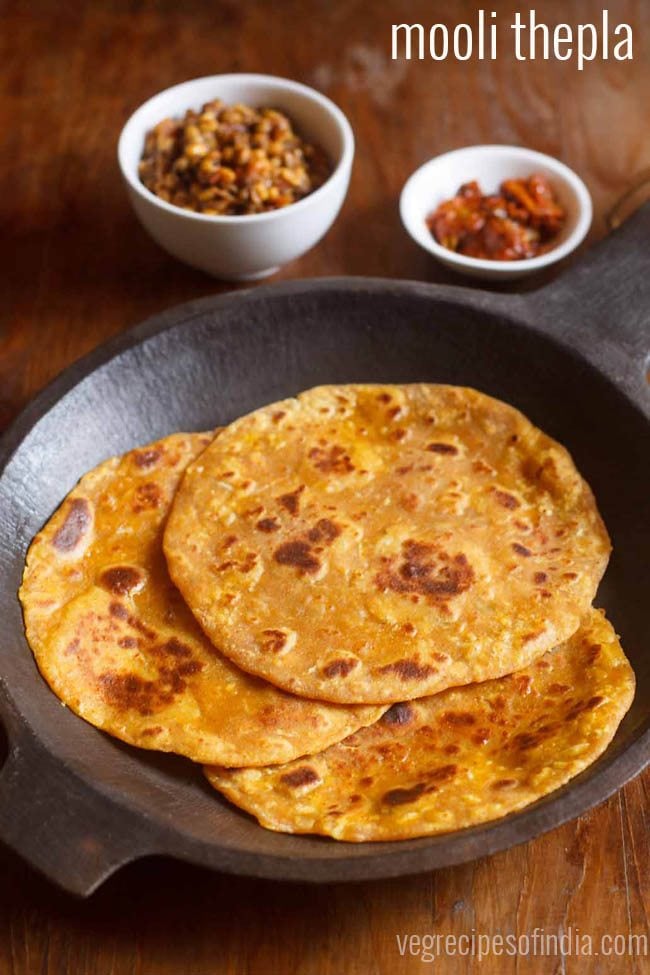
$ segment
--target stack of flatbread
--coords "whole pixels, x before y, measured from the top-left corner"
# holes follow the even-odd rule
[[[274,831],[323,834],[347,841],[392,840],[448,831],[495,819],[541,798],[580,772],[605,750],[632,701],[635,679],[610,622],[591,604],[610,555],[610,542],[591,493],[566,451],[510,406],[470,389],[439,385],[326,385],[256,411],[211,434],[176,434],[106,462],[84,477],[30,546],[21,593],[29,642],[45,679],[63,702],[93,725],[135,746],[178,753],[204,765],[211,785]]]

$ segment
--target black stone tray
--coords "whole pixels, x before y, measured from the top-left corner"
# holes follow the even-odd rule
[[[303,281],[267,286],[191,303],[155,317],[73,365],[29,405],[2,442],[0,460],[0,715],[9,739],[9,757],[0,772],[0,838],[60,886],[86,896],[120,865],[145,855],[164,854],[232,873],[315,882],[395,876],[462,862],[527,840],[598,804],[646,765],[650,751],[650,628],[648,624],[650,527],[650,395],[645,373],[650,342],[650,204],[551,285],[520,296],[409,282],[358,278]],[[17,593],[28,543],[82,473],[105,458],[179,429],[207,429],[266,403],[320,383],[353,381],[435,381],[475,386],[520,408],[538,425],[567,445],[594,490],[614,543],[614,555],[597,602],[606,607],[637,673],[637,699],[607,752],[576,780],[525,810],[493,823],[427,839],[358,845],[268,832],[209,789],[199,768],[178,757],[152,754],[122,745],[64,709],[40,677],[25,639]]]

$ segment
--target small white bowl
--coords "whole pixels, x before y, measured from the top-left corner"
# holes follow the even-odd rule
[[[433,158],[418,169],[406,182],[400,197],[400,215],[405,228],[413,240],[444,264],[469,276],[491,280],[507,280],[519,278],[558,262],[580,245],[590,228],[593,210],[590,194],[584,182],[568,167],[555,158],[526,148],[503,145],[480,145],[455,150]],[[527,177],[535,173],[543,174],[551,181],[559,201],[567,211],[566,223],[550,250],[534,258],[515,261],[499,261],[479,259],[458,254],[440,245],[426,225],[426,218],[439,204],[456,195],[460,185],[476,179],[484,193],[494,193],[505,179]]]
[[[354,153],[354,138],[348,119],[333,102],[312,88],[287,79],[264,75],[242,73],[210,76],[189,81],[167,89],[151,98],[135,111],[122,130],[118,145],[118,161],[134,209],[141,223],[159,245],[182,261],[220,278],[231,280],[248,280],[265,277],[311,248],[328,230],[338,213],[347,192]],[[256,107],[269,106],[285,111],[303,137],[320,145],[332,161],[333,172],[324,184],[305,198],[284,208],[259,214],[236,216],[220,216],[197,213],[171,205],[148,190],[139,179],[138,168],[147,131],[166,117],[182,117],[188,108],[199,109],[205,102],[218,97],[228,104],[239,102]]]

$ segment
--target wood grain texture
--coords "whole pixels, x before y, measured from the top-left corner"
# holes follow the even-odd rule
[[[5,269],[0,337],[0,426],[4,426],[36,391],[65,366],[101,341],[160,309],[224,288],[163,254],[137,225],[126,200],[115,164],[115,141],[126,116],[145,98],[165,86],[203,74],[237,70],[276,72],[316,85],[340,103],[357,133],[357,156],[349,197],[337,223],[320,245],[277,277],[337,274],[371,274],[459,282],[414,246],[400,228],[396,202],[404,178],[430,155],[463,144],[485,141],[517,142],[558,155],[584,175],[597,206],[592,240],[604,233],[604,216],[635,175],[650,164],[649,89],[650,4],[642,0],[609,0],[610,17],[634,24],[637,57],[634,64],[593,63],[581,75],[571,63],[518,64],[504,52],[496,63],[394,63],[389,60],[390,23],[471,20],[479,4],[467,2],[324,0],[265,2],[143,0],[64,4],[49,0],[6,0],[2,6],[3,132],[0,258]],[[648,802],[649,772],[592,813],[523,847],[469,865],[411,879],[313,889],[220,877],[156,860],[128,867],[86,904],[62,896],[7,852],[0,852],[0,975],[211,975],[218,972],[257,975],[402,975],[435,967],[398,952],[397,934],[527,933],[575,928],[599,941],[601,934],[647,933],[650,895]],[[439,958],[434,970],[444,973],[641,974],[650,970],[648,957],[605,958]],[[539,0],[535,7],[548,23],[598,19],[603,4],[592,0]],[[501,20],[508,20],[515,5],[494,1]]]

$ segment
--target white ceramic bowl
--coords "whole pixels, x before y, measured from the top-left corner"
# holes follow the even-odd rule
[[[559,261],[577,248],[589,230],[592,219],[592,203],[588,188],[575,172],[555,158],[526,148],[503,145],[480,145],[455,150],[433,158],[422,166],[408,179],[401,193],[400,208],[402,223],[413,240],[447,266],[473,277],[494,280],[515,279],[532,273]],[[534,173],[539,173],[549,178],[560,202],[567,210],[567,220],[553,247],[542,255],[525,260],[513,261],[498,261],[478,259],[458,254],[444,247],[437,242],[426,225],[426,218],[439,204],[455,195],[462,184],[474,180],[478,181],[484,194],[495,192],[504,179],[527,177]]]
[[[210,76],[182,83],[157,94],[137,109],[124,126],[118,144],[118,160],[133,207],[141,223],[159,245],[182,261],[218,277],[230,280],[256,279],[272,273],[281,265],[301,255],[317,243],[333,223],[346,195],[354,153],[354,137],[346,117],[333,102],[313,89],[293,81],[272,76],[242,73]],[[143,149],[146,132],[165,117],[181,117],[188,108],[198,109],[206,102],[217,97],[229,104],[239,102],[253,106],[270,106],[284,111],[307,140],[317,142],[327,153],[334,167],[332,175],[319,189],[296,203],[268,213],[240,216],[213,216],[187,211],[167,203],[148,190],[138,177],[138,165]]]

